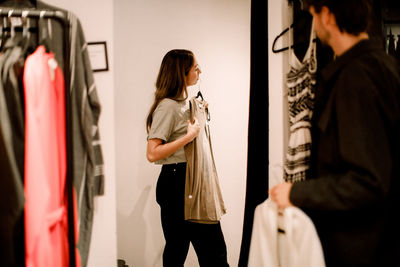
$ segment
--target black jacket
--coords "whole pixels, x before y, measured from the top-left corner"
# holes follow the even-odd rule
[[[400,222],[396,217],[400,210],[399,202],[400,156],[400,72],[396,62],[377,45],[370,41],[361,41],[330,64],[321,72],[321,79],[316,95],[312,129],[311,179],[293,184],[290,196],[291,202],[305,211],[312,219],[317,229],[324,251],[327,266],[400,266],[398,258],[400,254]]]

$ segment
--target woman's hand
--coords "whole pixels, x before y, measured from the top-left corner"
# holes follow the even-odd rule
[[[195,117],[193,124],[188,120],[187,134],[173,141],[165,143],[163,140],[156,138],[148,140],[147,151],[147,158],[149,162],[153,162],[164,159],[170,156],[174,153],[179,149],[183,147],[187,144],[191,142],[198,134],[200,130],[200,125],[197,119]]]
[[[187,130],[187,135],[191,142],[199,133],[200,129],[200,125],[197,119],[198,118],[194,118],[194,120],[192,124],[189,119],[187,122],[188,125]]]

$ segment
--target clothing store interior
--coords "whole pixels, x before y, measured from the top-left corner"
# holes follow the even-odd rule
[[[1,166],[0,205],[0,266],[11,267],[31,266],[145,267],[162,266],[165,242],[156,195],[157,180],[162,166],[149,162],[146,156],[147,144],[146,117],[154,100],[155,84],[163,56],[172,49],[187,49],[192,51],[202,71],[196,84],[188,87],[187,101],[199,93],[207,103],[211,151],[226,211],[219,221],[225,241],[229,266],[258,266],[252,238],[255,209],[267,200],[269,188],[284,181],[285,165],[290,136],[290,108],[287,79],[293,57],[300,59],[315,55],[317,73],[335,59],[331,49],[322,45],[312,32],[312,17],[301,0],[167,0],[130,1],[126,0],[13,0],[0,0],[0,162]],[[370,37],[380,41],[388,54],[400,61],[400,1],[373,0],[373,20]],[[194,248],[190,245],[184,267],[200,266]],[[285,235],[284,231],[277,229],[278,235]]]

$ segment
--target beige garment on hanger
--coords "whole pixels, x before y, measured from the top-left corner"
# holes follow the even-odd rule
[[[185,192],[185,220],[208,224],[217,223],[226,212],[220,188],[212,150],[209,125],[208,124],[208,111],[203,102],[194,97],[189,101],[190,111],[190,117],[192,121],[195,116],[200,124],[200,131],[197,137],[190,143],[185,146],[185,153],[187,161]]]

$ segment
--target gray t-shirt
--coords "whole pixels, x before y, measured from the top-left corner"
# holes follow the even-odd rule
[[[148,140],[156,138],[163,140],[166,143],[168,143],[178,139],[183,136],[187,133],[187,121],[189,118],[189,113],[188,106],[186,101],[177,101],[167,98],[165,98],[159,103],[152,116],[153,120],[148,136]],[[180,148],[174,153],[170,156],[164,159],[154,162],[157,164],[169,164],[182,162],[186,162],[186,158],[185,153],[183,148]]]

